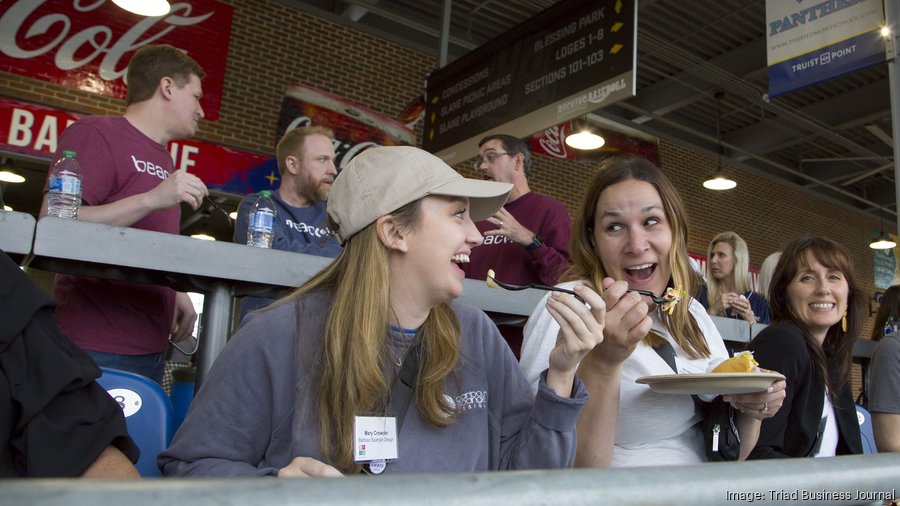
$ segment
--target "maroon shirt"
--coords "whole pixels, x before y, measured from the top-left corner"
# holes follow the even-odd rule
[[[549,197],[534,192],[530,192],[503,206],[509,213],[524,226],[540,236],[543,244],[532,251],[503,236],[486,236],[483,244],[473,249],[469,263],[462,266],[467,278],[485,280],[488,269],[493,269],[499,281],[515,284],[541,283],[554,286],[569,264],[569,243],[572,232],[572,226],[567,210],[563,204]],[[518,359],[522,341],[522,334],[525,317],[522,317],[522,325],[498,325],[499,330]],[[481,233],[499,227],[488,221],[481,221],[475,224]],[[508,316],[492,314],[496,321],[510,320]]]
[[[485,280],[488,269],[493,269],[498,279],[504,282],[516,284],[524,284],[535,282],[551,285],[556,284],[560,276],[570,264],[569,257],[569,243],[572,232],[572,226],[567,210],[563,204],[549,197],[533,192],[529,192],[514,201],[506,203],[504,208],[521,224],[541,237],[543,244],[534,250],[529,250],[504,236],[486,236],[483,244],[475,248],[470,256],[470,263],[462,266],[467,278]],[[498,228],[488,221],[482,221],[475,224],[481,233]]]
[[[175,292],[167,287],[57,274],[53,296],[60,302],[56,312],[56,320],[62,332],[83,349],[126,355],[140,355],[165,352],[175,309]],[[82,205],[98,205],[110,203],[153,189],[174,172],[174,165],[165,145],[160,144],[147,137],[121,116],[99,116],[83,118],[65,129],[60,139],[58,151],[73,150],[82,172]],[[180,205],[151,213],[131,226],[140,229],[178,234],[180,225]]]

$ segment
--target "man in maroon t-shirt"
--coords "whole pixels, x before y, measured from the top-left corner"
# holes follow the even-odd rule
[[[197,62],[169,44],[143,47],[131,59],[127,73],[128,90],[124,116],[87,117],[68,127],[61,137],[57,151],[74,150],[82,172],[82,206],[79,212],[79,220],[179,234],[181,202],[197,209],[209,191],[198,177],[183,171],[176,171],[166,146],[169,141],[193,136],[203,113],[199,100],[202,94],[201,80],[205,73]],[[91,356],[99,365],[132,371],[162,382],[168,337],[177,342],[190,336],[197,315],[188,296],[165,287],[65,275],[57,275],[53,294],[60,303],[55,315],[60,329]],[[47,189],[45,185],[41,217],[47,214]]]
[[[472,251],[469,264],[462,266],[468,278],[485,279],[488,270],[493,268],[499,281],[516,284],[541,283],[553,286],[570,263],[568,255],[572,224],[566,207],[558,201],[530,190],[527,177],[531,164],[530,150],[521,139],[507,135],[496,134],[483,138],[479,143],[479,153],[474,167],[488,179],[513,184],[513,188],[505,205],[492,217],[476,224],[484,239],[483,244]],[[522,341],[522,326],[499,325],[499,329],[518,358]]]

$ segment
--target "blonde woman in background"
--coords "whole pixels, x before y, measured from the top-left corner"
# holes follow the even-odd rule
[[[729,231],[718,234],[710,243],[707,254],[707,277],[706,290],[701,290],[698,298],[710,315],[746,320],[750,324],[761,323],[768,324],[772,320],[767,302],[760,294],[750,290],[749,255],[746,243],[738,234]]]

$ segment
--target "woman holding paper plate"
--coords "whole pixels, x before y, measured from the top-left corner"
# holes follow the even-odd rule
[[[853,346],[861,328],[864,296],[856,282],[852,260],[844,247],[827,239],[810,236],[793,241],[786,247],[775,269],[770,290],[770,301],[774,323],[762,331],[749,345],[761,366],[775,369],[787,376],[788,386],[783,406],[775,416],[763,422],[758,443],[749,458],[804,457],[818,457],[862,453],[862,444],[855,407],[850,387],[850,374]]]
[[[549,307],[569,328],[551,355],[535,399],[514,357],[492,322],[479,309],[453,301],[462,294],[464,274],[459,266],[483,240],[472,220],[486,219],[502,206],[512,186],[507,183],[465,179],[436,156],[410,146],[373,147],[354,157],[334,181],[327,209],[343,251],[333,262],[289,296],[247,317],[213,366],[170,448],[161,454],[158,462],[166,475],[233,476],[247,475],[310,476],[339,476],[343,473],[443,472],[568,467],[575,457],[575,424],[587,397],[582,383],[573,375],[578,363],[603,337],[604,301],[586,287],[577,292],[591,307],[566,294],[556,294]]]
[[[605,159],[591,182],[576,221],[571,250],[572,265],[561,286],[570,287],[582,285],[601,288],[606,307],[604,339],[582,362],[577,372],[591,395],[578,424],[578,447],[575,466],[588,467],[666,465],[698,463],[708,460],[703,434],[697,424],[702,418],[690,395],[658,393],[634,381],[640,377],[681,373],[706,373],[712,363],[728,358],[723,340],[701,304],[685,294],[695,293],[698,280],[688,261],[686,213],[678,193],[663,173],[652,162],[633,156],[618,156]],[[773,383],[768,391],[730,395],[726,398],[743,411],[736,419],[741,438],[741,456],[747,456],[759,431],[759,421],[776,413],[784,396],[784,381]],[[541,370],[546,367],[560,327],[540,303],[526,325],[521,361],[527,377],[535,386]],[[658,296],[675,292],[682,298],[665,309],[632,289],[644,290]]]

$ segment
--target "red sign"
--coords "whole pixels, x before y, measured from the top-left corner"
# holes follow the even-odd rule
[[[334,132],[335,138],[333,142],[336,156],[335,163],[339,171],[357,154],[375,145],[395,145],[414,144],[416,134],[403,124],[347,100],[301,84],[292,84],[288,88],[282,101],[273,148],[284,133],[295,128],[312,125],[327,127]],[[238,194],[277,189],[280,185],[280,175],[275,158],[270,158],[264,163],[254,165],[251,169],[242,170],[238,173],[230,172],[231,178],[222,183],[222,191]],[[210,174],[210,180],[204,179],[208,186],[211,181],[220,182]]]
[[[60,134],[69,125],[84,116],[38,104],[0,98],[0,151],[6,151],[48,159],[54,158]],[[230,181],[239,179],[241,174],[254,170],[268,160],[269,156],[238,150],[199,140],[180,140],[169,142],[168,148],[177,169],[185,169],[201,178],[210,189],[236,193],[229,185]]]
[[[204,95],[201,101],[207,119],[218,120],[233,11],[232,7],[214,0],[187,0],[173,3],[169,14],[159,17],[144,17],[126,12],[111,2],[103,0],[16,0],[0,2],[0,70],[102,95],[123,98],[126,94],[125,72],[129,61],[135,50],[149,44],[170,44],[185,51],[201,65],[207,75],[203,82]]]
[[[606,141],[600,149],[587,151],[572,148],[565,144],[565,138],[574,131],[574,124],[570,121],[551,127],[532,136],[530,140],[530,147],[534,153],[554,158],[570,160],[593,160],[615,154],[634,154],[645,158],[659,166],[659,159],[657,143],[632,137],[616,132],[605,130],[595,129]]]
[[[338,167],[343,168],[353,156],[365,149],[377,145],[411,145],[415,143],[415,134],[410,128],[396,120],[390,118],[345,99],[299,83],[295,83],[289,86],[283,99],[276,130],[276,142],[288,131],[298,127],[310,125],[323,126],[333,130],[336,140],[335,147]]]

